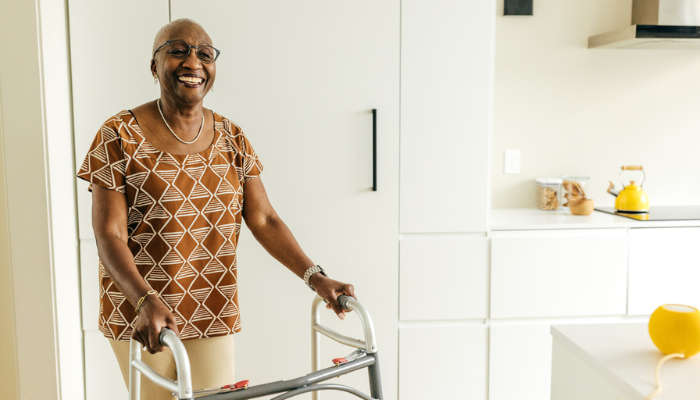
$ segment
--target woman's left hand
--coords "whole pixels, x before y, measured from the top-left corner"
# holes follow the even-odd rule
[[[336,299],[341,295],[346,295],[357,299],[354,293],[354,285],[343,283],[332,279],[325,276],[320,273],[316,273],[308,280],[312,287],[316,290],[317,294],[321,297],[328,303],[325,308],[332,309],[342,321],[345,317],[345,310],[340,305]]]

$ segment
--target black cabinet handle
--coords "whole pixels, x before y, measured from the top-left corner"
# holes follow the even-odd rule
[[[372,191],[377,191],[377,109],[372,109],[373,125],[373,182]]]

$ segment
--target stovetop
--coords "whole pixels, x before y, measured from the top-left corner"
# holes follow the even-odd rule
[[[700,220],[700,206],[659,206],[655,207],[651,207],[648,213],[643,213],[639,214],[635,213],[625,213],[615,211],[614,207],[595,207],[594,209],[597,211],[633,219],[643,221],[667,221],[690,220]]]

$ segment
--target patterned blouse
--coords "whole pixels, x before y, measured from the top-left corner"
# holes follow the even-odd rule
[[[241,327],[238,302],[236,252],[241,224],[243,201],[243,183],[259,175],[264,168],[250,143],[237,125],[213,112],[215,133],[212,145],[203,152],[189,155],[176,155],[159,151],[146,141],[135,117],[128,111],[122,111],[104,123],[95,138],[77,176],[93,184],[125,194],[128,210],[128,246],[132,253],[139,273],[169,307],[174,315],[183,340],[227,335],[240,331]],[[99,266],[99,285],[100,303],[99,328],[108,339],[129,341],[136,315],[134,308],[114,284],[100,261]]]

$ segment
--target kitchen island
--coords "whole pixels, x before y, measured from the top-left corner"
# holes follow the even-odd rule
[[[551,331],[553,340],[552,353],[552,377],[551,400],[642,400],[656,389],[654,374],[656,366],[663,355],[653,344],[648,334],[646,323],[619,323],[615,324],[561,325],[552,326]],[[700,357],[692,357],[688,359],[671,359],[663,365],[660,375],[663,391],[653,400],[695,400],[700,398],[700,384],[697,379],[700,374]]]

